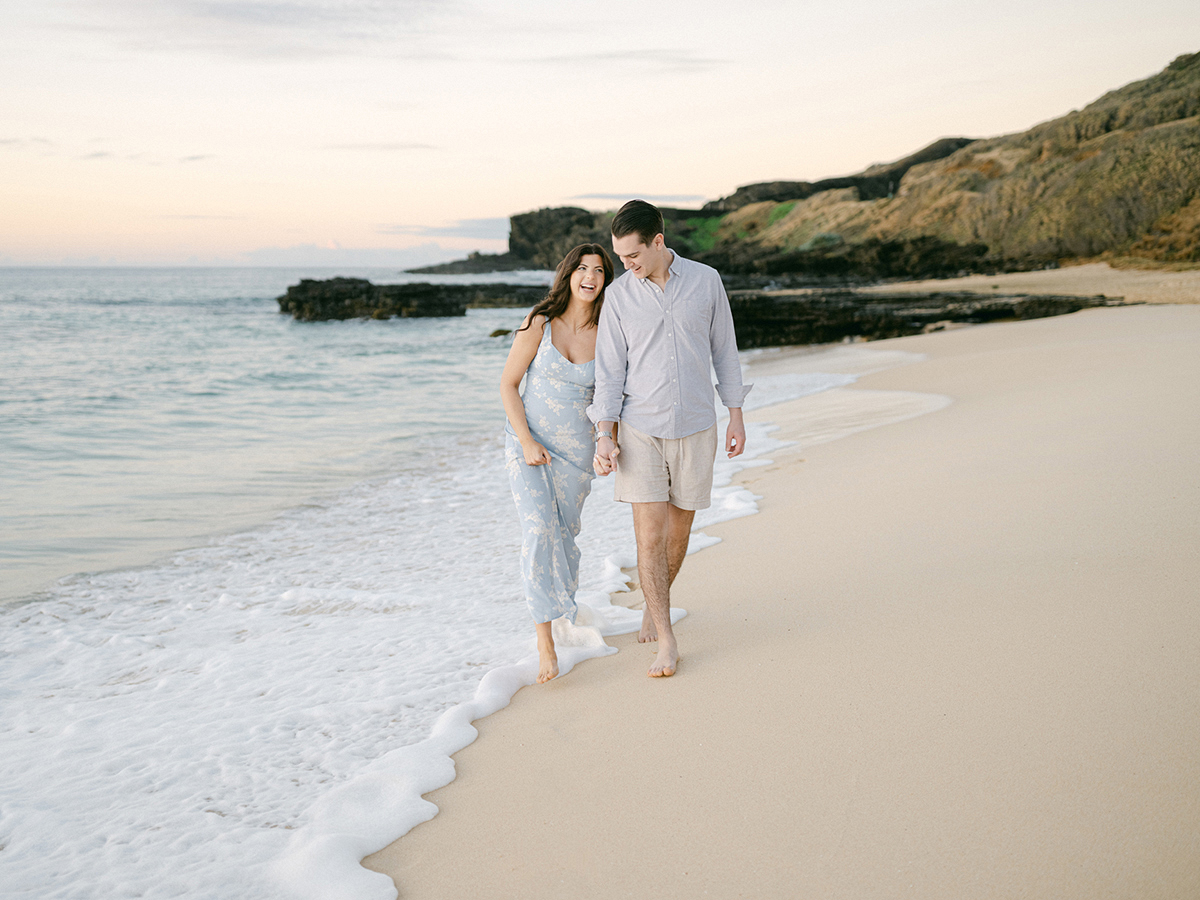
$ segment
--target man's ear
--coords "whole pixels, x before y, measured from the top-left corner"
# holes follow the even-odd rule
[[[661,233],[655,234],[652,244],[656,249],[661,250],[665,247],[665,236]]]

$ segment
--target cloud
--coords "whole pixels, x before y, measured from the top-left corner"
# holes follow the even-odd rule
[[[444,237],[467,238],[490,240],[506,240],[509,236],[509,218],[504,218],[459,219],[454,225],[444,226],[405,225],[391,224],[377,225],[374,230],[381,234],[406,235],[429,237]]]
[[[704,201],[708,199],[703,195],[665,194],[646,194],[634,192],[628,193],[592,193],[572,196],[571,200],[600,200],[625,201],[636,198],[652,202],[673,203],[691,203]]]
[[[107,158],[111,158],[113,154],[107,151],[96,151],[84,155],[78,158],[85,160],[93,160]]]
[[[371,266],[407,268],[445,262],[462,257],[462,251],[443,247],[434,241],[403,249],[389,248],[363,248],[323,247],[311,244],[262,248],[242,253],[238,261],[245,264],[265,266]]]
[[[331,150],[352,151],[374,151],[381,152],[427,150],[437,150],[442,149],[433,145],[422,143],[393,143],[384,142],[380,143],[359,143],[328,145],[323,149]]]
[[[216,158],[214,154],[198,154],[196,155],[191,155],[180,158],[178,162],[186,163]]]
[[[645,49],[641,50],[621,50],[534,57],[514,61],[520,63],[562,65],[579,65],[587,67],[606,65],[634,66],[643,71],[650,70],[673,73],[695,73],[711,70],[729,64],[729,60],[694,55],[691,51],[667,49]]]
[[[0,138],[0,148],[5,148],[17,150],[32,148],[39,148],[44,149],[54,146],[50,140],[43,138]]]
[[[154,52],[186,51],[260,59],[278,57],[290,58],[353,54],[373,51],[390,57],[435,58],[441,56],[426,46],[423,37],[429,30],[428,19],[454,14],[459,4],[442,0],[359,0],[355,3],[344,0],[107,0],[103,3],[67,0],[56,29],[110,36],[129,49]]]

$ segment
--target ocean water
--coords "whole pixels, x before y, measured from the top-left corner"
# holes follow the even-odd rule
[[[148,563],[165,552],[262,521],[271,514],[370,474],[393,472],[446,436],[465,433],[501,410],[491,381],[507,345],[487,336],[496,328],[514,328],[524,314],[518,310],[471,310],[466,318],[302,323],[279,314],[275,298],[300,278],[346,274],[393,282],[418,279],[389,269],[348,272],[274,269],[0,269],[0,496],[5,526],[0,548],[0,601],[24,596],[63,575]],[[550,272],[505,273],[505,280],[548,283]]]
[[[334,274],[280,270],[0,270],[0,559],[8,601],[0,617],[0,897],[393,897],[390,880],[361,869],[356,861],[434,814],[421,795],[454,777],[450,754],[474,738],[470,720],[499,708],[537,672],[517,565],[520,535],[502,466],[502,412],[495,387],[508,345],[488,334],[521,321],[523,310],[484,310],[456,319],[298,323],[279,315],[273,298],[299,277]],[[563,668],[613,651],[602,637],[635,628],[641,615],[609,604],[635,560],[629,509],[611,500],[611,481],[598,479],[583,518],[580,627],[559,630]],[[754,513],[756,498],[730,479],[778,447],[766,425],[756,425],[746,458],[719,463],[713,508],[698,516],[693,550],[712,543],[701,530],[713,522]],[[760,379],[747,406],[761,406],[852,383],[867,351],[853,365]],[[400,281],[395,272],[340,272]]]

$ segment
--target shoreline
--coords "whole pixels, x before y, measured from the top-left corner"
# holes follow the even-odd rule
[[[1104,294],[1110,297],[1123,297],[1127,303],[1176,304],[1200,304],[1200,268],[1184,269],[1158,268],[1115,268],[1104,262],[1092,262],[1052,269],[984,275],[980,274],[955,278],[906,281],[860,288],[863,293],[969,291],[986,295],[994,290],[1040,294],[1069,294],[1087,296]]]
[[[292,896],[322,898],[346,896],[360,900],[395,896],[389,882],[358,864],[364,852],[398,839],[437,814],[437,807],[422,797],[455,779],[454,755],[475,741],[479,731],[472,724],[506,707],[521,688],[535,686],[539,657],[535,652],[488,670],[473,694],[441,712],[427,737],[384,753],[347,781],[329,789],[306,811],[304,824],[291,834],[287,849],[269,865],[272,879]],[[612,502],[612,479],[602,479],[593,487],[594,500],[585,510],[581,545],[596,539],[593,530],[610,531],[615,525],[622,539],[609,543],[609,554],[589,552],[593,563],[600,562],[604,575],[581,580],[577,626],[557,619],[554,630],[562,678],[582,661],[618,652],[604,639],[638,632],[641,622],[641,593],[629,584],[637,578],[630,511],[626,505]],[[760,372],[757,402],[746,409],[771,408],[803,396],[831,396],[831,401],[818,401],[826,411],[814,436],[819,442],[927,412],[947,404],[947,398],[889,393],[885,396],[839,402],[839,388],[852,383],[864,372],[877,371],[921,359],[919,355],[836,345],[809,354],[802,372],[792,367],[779,378]],[[744,470],[771,464],[761,456],[789,447],[770,436],[775,427],[763,422],[747,422],[750,451],[736,460],[717,459],[711,507],[696,514],[688,553],[695,553],[722,541],[702,530],[758,512],[757,496],[735,482]],[[687,616],[685,607],[672,607],[673,624]]]
[[[1186,307],[1122,307],[875,342],[870,349],[926,353],[927,360],[860,377],[858,384],[765,409],[751,416],[780,426],[774,437],[802,442],[736,479],[762,498],[759,515],[709,528],[723,543],[687,561],[676,587],[676,601],[692,614],[680,625],[681,671],[661,685],[644,677],[645,649],[632,637],[614,639],[620,654],[514,698],[507,712],[475,723],[483,739],[457,754],[458,780],[428,796],[443,813],[363,863],[392,876],[404,896],[622,896],[646,890],[646,865],[660,896],[986,896],[1089,897],[1111,892],[1181,896],[1200,886],[1193,864],[1200,755],[1194,747],[1200,691],[1192,685],[1200,620],[1184,587],[1200,573],[1194,542],[1196,484],[1185,456],[1200,437],[1195,352],[1200,343],[1200,313]],[[952,396],[945,409],[821,444],[809,432],[817,405],[837,403],[839,392]],[[783,352],[755,358],[753,371],[788,371],[806,355]]]

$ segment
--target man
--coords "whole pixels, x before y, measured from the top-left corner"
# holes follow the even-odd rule
[[[639,642],[658,641],[658,653],[648,673],[651,677],[673,676],[680,658],[670,619],[670,589],[685,556],[695,511],[709,507],[717,433],[710,367],[717,372],[717,392],[731,415],[724,446],[730,459],[745,451],[745,431],[741,406],[750,386],[743,386],[730,306],[719,275],[713,268],[681,257],[665,246],[662,213],[649,203],[633,199],[619,210],[611,224],[613,247],[627,271],[607,289],[597,333],[594,400],[587,413],[597,425],[596,471],[603,476],[616,469],[615,499],[632,504],[640,584],[646,602]]]

